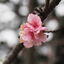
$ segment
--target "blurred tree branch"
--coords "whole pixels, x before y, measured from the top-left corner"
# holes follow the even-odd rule
[[[16,46],[13,50],[9,56],[4,62],[3,64],[11,64],[17,56],[20,51],[24,48],[23,44],[20,43],[17,45]]]

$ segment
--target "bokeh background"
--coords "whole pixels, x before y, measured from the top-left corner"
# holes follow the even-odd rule
[[[63,30],[64,26],[64,0],[61,0],[61,1],[57,7],[55,7],[55,8],[50,14],[44,22],[45,26],[49,29],[47,30],[51,30],[52,31],[62,29],[58,32],[54,33],[45,33],[48,34],[49,36],[46,43],[43,45],[38,47],[34,47],[29,49],[24,49],[20,52],[15,60],[12,64],[64,64],[64,28]],[[19,28],[22,23],[26,22],[26,18],[29,13],[32,12],[35,7],[43,5],[44,6],[46,2],[46,0],[0,0],[0,64],[4,64],[3,63],[12,50],[17,44],[19,42],[18,39],[19,34],[18,34],[19,32]]]

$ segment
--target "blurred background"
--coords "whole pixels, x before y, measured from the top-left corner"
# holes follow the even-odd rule
[[[43,46],[35,47],[29,49],[25,49],[19,53],[17,57],[13,63],[11,64],[64,64],[64,28],[63,30],[64,26],[64,0],[61,0],[61,1],[57,7],[55,7],[55,8],[50,14],[44,22],[45,26],[49,29],[47,30],[52,30],[52,31],[56,30],[61,29],[61,31],[54,33],[46,33],[48,36],[49,34],[49,36],[46,43]],[[44,6],[46,2],[46,0],[0,0],[0,64],[4,64],[3,63],[12,50],[17,44],[19,42],[18,40],[19,26],[26,21],[26,18],[29,13],[32,12],[35,7],[43,5]]]

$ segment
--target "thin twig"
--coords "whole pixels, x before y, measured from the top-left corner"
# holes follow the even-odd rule
[[[45,33],[53,33],[64,32],[64,28],[59,28],[61,29],[50,31],[45,31]]]

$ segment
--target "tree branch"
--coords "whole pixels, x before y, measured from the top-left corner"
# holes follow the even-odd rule
[[[49,4],[49,2],[48,0],[45,7],[41,6],[42,7],[36,7],[33,12],[33,13],[38,15],[38,17],[39,15],[42,21],[43,22],[51,12],[59,3],[61,0],[54,0]],[[47,5],[49,5],[49,6],[47,9]],[[46,10],[46,11],[45,12],[45,10]]]
[[[11,64],[17,56],[20,51],[24,48],[23,44],[20,43],[17,45],[16,46],[12,52],[9,56],[4,62],[3,64]]]
[[[48,8],[48,11],[45,11],[41,13],[43,14],[39,16],[41,16],[42,21],[46,18],[48,17],[46,16],[50,15],[48,14],[52,12],[51,11],[58,5],[61,0],[53,0],[50,4]]]
[[[50,0],[46,0],[45,11],[48,11],[48,7],[49,7]]]

